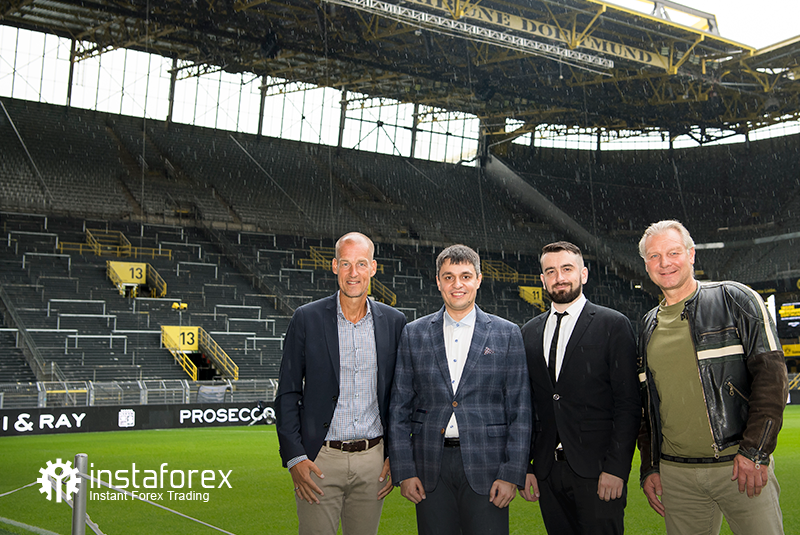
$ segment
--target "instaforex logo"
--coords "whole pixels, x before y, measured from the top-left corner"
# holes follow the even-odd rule
[[[169,501],[198,501],[209,502],[211,496],[210,489],[232,489],[229,478],[233,471],[191,469],[187,470],[180,469],[170,470],[169,463],[162,463],[158,470],[144,469],[137,468],[136,463],[132,463],[130,469],[112,470],[95,469],[91,462],[89,500],[105,501],[139,499],[156,502]],[[122,493],[107,487],[105,485],[127,491]]]
[[[45,494],[48,501],[52,500],[53,490],[55,490],[56,499],[56,503],[62,503],[62,494],[61,488],[64,484],[67,489],[63,492],[66,500],[70,500],[75,492],[76,493],[81,482],[78,469],[72,467],[71,461],[63,462],[59,457],[54,464],[48,460],[46,466],[38,471],[42,474],[37,480],[41,487],[39,492]]]
[[[169,463],[162,463],[158,470],[136,468],[136,463],[132,463],[130,469],[112,470],[94,468],[91,462],[88,477],[89,488],[88,501],[127,501],[137,499],[154,502],[173,501],[202,501],[207,503],[211,498],[211,490],[232,489],[230,478],[233,470],[169,469]],[[71,500],[82,482],[78,469],[73,467],[70,461],[63,462],[60,458],[55,462],[47,461],[47,465],[39,470],[41,476],[36,480],[40,485],[40,493],[45,494],[48,501],[52,501],[55,493],[55,503]]]

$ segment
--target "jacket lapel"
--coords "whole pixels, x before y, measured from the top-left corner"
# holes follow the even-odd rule
[[[543,363],[545,370],[547,366],[547,362],[544,355],[544,332],[547,321],[548,321],[553,309],[549,309],[547,313],[536,317],[542,319],[535,324],[534,339],[539,341],[534,347],[534,356],[538,359],[533,361],[536,362]]]
[[[444,306],[432,317],[429,329],[428,336],[433,349],[433,355],[447,386],[450,387],[451,381],[447,359],[443,333],[443,324]]]
[[[388,332],[388,325],[386,317],[372,299],[368,299],[367,301],[370,307],[372,315],[375,339],[376,354],[379,370],[380,371],[382,357],[387,354],[387,346],[390,341],[385,334]]]
[[[476,304],[475,308],[476,313],[474,329],[469,351],[459,383],[459,387],[456,393],[460,390],[462,384],[464,384],[482,356],[486,346],[486,342],[489,334],[491,321],[488,316],[479,309]]]
[[[580,341],[583,335],[594,318],[595,312],[594,306],[587,300],[571,334],[569,341],[565,350],[564,358],[562,364],[562,370],[572,356],[576,347]]]
[[[323,332],[331,361],[336,377],[337,384],[339,383],[340,377],[340,362],[338,332],[337,307],[338,292],[332,296],[326,307],[325,321],[323,323]]]

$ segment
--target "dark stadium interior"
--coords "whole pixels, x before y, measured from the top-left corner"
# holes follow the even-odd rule
[[[314,248],[331,247],[338,236],[357,229],[373,238],[381,270],[376,276],[411,320],[441,307],[432,269],[438,250],[460,242],[477,248],[486,264],[478,304],[521,325],[545,307],[519,288],[538,287],[538,253],[546,243],[567,238],[582,247],[591,274],[585,291],[591,301],[621,310],[634,323],[660,299],[638,256],[637,243],[646,225],[661,219],[678,219],[687,225],[698,245],[696,269],[699,278],[740,280],[781,303],[800,303],[800,133],[751,141],[751,132],[800,118],[800,37],[759,50],[721,37],[714,15],[662,0],[650,16],[594,0],[487,0],[463,4],[461,13],[447,12],[451,4],[411,0],[389,5],[391,13],[365,12],[355,0],[281,0],[177,3],[166,1],[0,0],[2,26],[57,37],[68,43],[69,92],[85,88],[72,79],[76,63],[122,49],[152,54],[173,63],[168,73],[170,111],[158,120],[83,109],[76,105],[58,105],[6,97],[0,99],[0,271],[0,371],[10,384],[43,381],[164,381],[188,378],[161,342],[161,325],[193,325],[206,330],[238,365],[241,380],[276,379],[284,331],[295,307],[333,292],[337,283],[327,264],[313,264]],[[479,122],[478,149],[469,166],[414,158],[342,148],[345,112],[366,98],[459,113]],[[219,72],[248,73],[261,92],[261,109],[243,110],[258,117],[260,135],[183,124],[172,116],[177,81]],[[338,147],[265,136],[267,79],[342,91]],[[165,301],[121,295],[107,275],[107,260],[148,261],[168,287]],[[172,257],[112,256],[82,247],[92,229],[121,232],[133,247],[171,252]],[[597,137],[596,150],[538,147],[536,135],[562,131]],[[435,15],[483,27],[482,39],[397,17],[401,7],[431,20]],[[668,150],[601,150],[601,143],[638,135],[660,135]],[[695,26],[674,22],[655,12],[666,4],[696,18]],[[800,315],[778,324],[786,345],[798,342]],[[533,48],[509,47],[501,40],[510,36],[535,42]],[[698,142],[694,148],[672,147],[680,135]],[[728,137],[737,143],[712,144]]]
[[[543,244],[563,238],[563,229],[520,204],[480,168],[429,162],[173,124],[166,128],[159,122],[6,99],[4,105],[38,166],[39,179],[5,117],[0,122],[3,243],[0,250],[6,326],[21,321],[45,362],[56,362],[68,380],[91,381],[183,378],[184,374],[160,343],[160,324],[197,325],[209,331],[240,367],[240,379],[276,378],[281,351],[281,340],[292,307],[333,292],[336,278],[326,269],[298,269],[300,258],[308,258],[310,246],[331,247],[336,236],[356,228],[374,236],[382,272],[375,277],[397,294],[397,305],[413,320],[440,307],[432,269],[438,249],[458,241],[478,248],[484,260],[500,260],[521,275],[538,275],[537,252]],[[792,234],[800,225],[796,213],[798,135],[744,144],[670,151],[626,151],[595,153],[516,146],[500,156],[531,187],[633,266],[639,261],[635,244],[648,222],[669,217],[685,220],[700,243],[722,241],[748,245],[698,251],[698,271],[707,278],[740,280],[758,287],[780,286],[790,296],[800,263]],[[91,253],[58,255],[58,242],[84,243],[86,229],[120,230],[136,247],[172,249],[172,259],[148,259],[169,287],[166,301],[139,300],[121,296],[106,275],[106,257]],[[622,310],[634,323],[658,298],[641,287],[644,276],[587,255],[591,274],[586,292],[590,300]],[[539,310],[519,297],[519,283],[487,278],[478,294],[481,307],[522,324]],[[4,376],[13,381],[36,381],[15,333],[2,332]],[[761,244],[752,240],[767,234],[787,238]],[[188,305],[182,312],[169,307],[176,299]]]

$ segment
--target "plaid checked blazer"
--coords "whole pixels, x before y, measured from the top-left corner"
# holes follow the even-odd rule
[[[446,356],[443,331],[444,307],[437,312],[414,321],[406,326],[401,336],[390,403],[390,427],[389,453],[393,480],[395,484],[412,477],[419,477],[426,491],[434,490],[438,480],[444,444],[444,432],[451,415],[455,411],[460,435],[461,449],[467,481],[476,493],[488,495],[494,481],[500,479],[520,486],[524,485],[529,454],[531,427],[531,401],[525,353],[520,330],[515,324],[493,315],[488,315],[476,307],[476,318],[471,345],[457,391],[453,394]]]

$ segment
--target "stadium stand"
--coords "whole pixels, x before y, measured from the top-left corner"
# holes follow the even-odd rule
[[[0,245],[0,278],[8,301],[46,363],[54,363],[66,380],[179,380],[187,377],[160,343],[160,325],[191,325],[205,328],[239,366],[241,379],[276,378],[284,333],[293,307],[332,293],[337,283],[328,268],[307,267],[311,247],[332,247],[336,235],[358,229],[376,238],[376,257],[383,268],[375,278],[396,294],[398,308],[414,319],[438,309],[442,303],[434,282],[434,259],[443,246],[462,241],[478,249],[485,261],[501,262],[518,274],[537,276],[540,246],[564,237],[560,229],[495,185],[479,168],[429,162],[172,124],[168,129],[156,122],[22,101],[4,100],[25,145],[3,117],[0,123],[1,220],[5,238]],[[686,218],[699,243],[726,240],[748,242],[768,231],[790,233],[800,229],[791,155],[796,153],[800,135],[737,146],[675,150],[670,154],[640,151],[603,152],[598,162],[590,152],[512,146],[505,159],[528,184],[598,238],[626,265],[641,265],[635,245],[644,226],[661,217]],[[84,243],[87,229],[122,232],[134,247],[171,252],[172,257],[145,258],[167,282],[167,300],[123,297],[106,276],[106,256],[59,249],[63,243]],[[799,260],[792,238],[777,242],[698,251],[698,267],[706,278],[732,278],[750,283],[797,275]],[[585,291],[592,301],[621,310],[635,323],[656,299],[641,289],[643,273],[623,273],[589,254],[590,279]],[[486,278],[478,295],[479,306],[522,325],[539,310],[519,297],[519,281]],[[7,310],[0,343],[4,356],[0,373],[14,381],[34,381],[34,371],[19,365],[27,356]],[[763,185],[766,176],[788,194],[777,195]],[[175,301],[187,307],[172,309]]]

